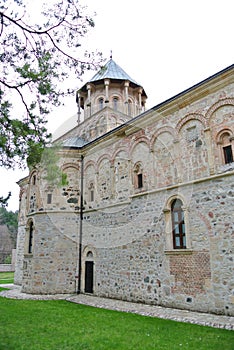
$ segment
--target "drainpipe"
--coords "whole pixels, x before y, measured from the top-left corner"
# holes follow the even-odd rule
[[[77,294],[80,294],[81,292],[81,282],[82,264],[82,241],[83,217],[83,187],[84,163],[84,157],[85,156],[81,155],[81,169],[80,196],[80,223],[79,248],[79,252],[78,271],[78,285]]]

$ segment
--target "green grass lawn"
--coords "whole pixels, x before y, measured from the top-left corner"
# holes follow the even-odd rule
[[[0,272],[0,284],[3,284],[14,283],[14,272]]]
[[[195,350],[233,350],[234,340],[234,332],[226,330],[183,323],[108,310],[70,303],[62,300],[52,301],[17,300],[0,297],[0,350],[98,350],[104,349],[109,350],[121,349],[126,350],[154,350],[175,350],[180,349]]]

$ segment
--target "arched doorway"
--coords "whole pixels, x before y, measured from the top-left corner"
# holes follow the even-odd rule
[[[93,293],[94,275],[94,268],[93,253],[90,251],[89,250],[86,256],[85,263],[85,289],[84,287],[85,293]]]

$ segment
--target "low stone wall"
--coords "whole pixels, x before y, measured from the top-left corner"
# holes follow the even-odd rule
[[[14,272],[14,266],[11,264],[0,264],[0,272]]]

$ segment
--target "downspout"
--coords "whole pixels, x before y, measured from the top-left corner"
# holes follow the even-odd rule
[[[81,169],[80,196],[80,224],[79,229],[80,227],[79,241],[79,252],[78,271],[78,285],[77,294],[80,294],[81,292],[81,282],[82,264],[82,241],[83,217],[83,184],[84,166],[84,157],[85,156],[81,155]]]

